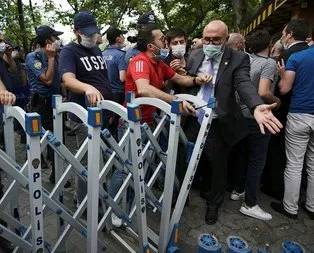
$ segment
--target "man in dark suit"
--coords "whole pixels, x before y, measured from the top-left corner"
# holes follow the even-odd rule
[[[279,121],[273,116],[271,110],[276,107],[276,104],[268,105],[264,105],[262,100],[258,95],[256,90],[250,80],[250,63],[248,55],[242,52],[233,51],[225,47],[225,44],[228,39],[228,27],[221,20],[216,20],[209,23],[205,28],[203,34],[203,48],[193,51],[187,63],[187,71],[192,75],[210,74],[214,77],[211,82],[203,87],[194,86],[185,92],[197,96],[208,102],[210,96],[216,96],[217,105],[203,152],[203,159],[207,159],[207,163],[211,168],[210,178],[208,177],[210,188],[206,195],[208,203],[207,213],[205,219],[208,224],[215,224],[218,218],[218,209],[222,203],[224,197],[227,174],[227,164],[230,148],[241,139],[245,137],[248,131],[245,120],[236,101],[235,94],[236,90],[241,98],[251,111],[260,127],[262,133],[265,133],[264,126],[273,134],[280,131],[281,125]],[[196,139],[202,118],[201,119],[202,112],[200,111],[198,119],[194,117],[185,121],[184,129],[188,139],[192,141]]]

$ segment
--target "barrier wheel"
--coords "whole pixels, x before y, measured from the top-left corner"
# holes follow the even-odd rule
[[[298,243],[291,241],[284,241],[282,244],[282,251],[283,249],[282,253],[305,253],[305,252],[304,248],[299,245]]]
[[[204,234],[200,236],[198,248],[198,253],[207,253],[211,252],[216,253],[221,253],[221,249],[222,247],[218,240],[215,236],[207,234]]]
[[[219,246],[219,244],[217,238],[211,235],[207,234],[203,234],[200,238],[200,245],[203,246],[210,248],[214,248],[218,246]]]
[[[237,236],[229,236],[227,239],[227,244],[229,249],[228,253],[235,253],[250,252],[250,249],[246,241],[245,241],[241,238]]]

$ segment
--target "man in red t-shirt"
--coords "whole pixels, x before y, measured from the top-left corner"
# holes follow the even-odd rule
[[[165,81],[170,80],[182,86],[190,86],[206,84],[213,78],[209,75],[206,75],[194,77],[188,76],[183,76],[178,74],[162,61],[162,57],[165,52],[165,37],[161,30],[154,28],[150,28],[141,31],[138,36],[137,48],[142,52],[131,60],[128,67],[126,79],[126,84],[125,91],[128,92],[132,91],[135,92],[137,97],[151,97],[158,98],[170,104],[176,97],[173,95],[168,94],[163,91],[165,87]],[[152,115],[156,108],[152,106],[141,106],[142,114],[142,122],[145,122],[150,125],[153,123],[153,117]],[[193,114],[195,111],[191,104],[186,101],[183,101],[183,109],[186,114]]]

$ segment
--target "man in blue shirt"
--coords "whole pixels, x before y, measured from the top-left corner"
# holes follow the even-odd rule
[[[58,69],[58,64],[57,53],[55,43],[59,38],[57,37],[64,33],[57,31],[46,25],[38,26],[36,33],[36,40],[40,48],[28,54],[26,58],[26,69],[27,79],[30,86],[30,100],[27,108],[32,112],[36,112],[41,115],[42,125],[45,130],[53,131],[53,110],[51,106],[52,95],[56,94],[60,94],[60,77]],[[49,179],[53,184],[55,182],[54,161],[53,151],[49,146],[47,149],[47,158],[52,162],[52,172]]]
[[[123,104],[124,100],[125,80],[127,65],[125,61],[125,53],[122,49],[125,45],[125,38],[122,31],[116,28],[112,27],[107,32],[107,38],[109,42],[108,48],[103,52],[103,56],[107,66],[108,71],[108,75],[111,85],[113,96],[113,100],[119,104]]]
[[[304,160],[307,171],[308,179],[306,198],[306,203],[304,207],[305,211],[309,214],[310,218],[314,220],[314,129],[314,78],[313,73],[314,67],[314,45],[309,48],[293,54],[289,58],[285,68],[283,59],[278,65],[281,78],[279,85],[281,94],[285,94],[292,90],[291,101],[287,121],[285,136],[287,162],[284,175],[285,189],[283,203],[271,203],[272,207],[277,211],[292,219],[297,219],[298,205],[303,164]]]
[[[69,92],[69,101],[77,103],[86,108],[85,96],[91,106],[95,106],[97,102],[105,99],[112,100],[112,95],[111,86],[108,77],[106,66],[101,51],[97,46],[97,39],[99,31],[95,17],[89,12],[79,12],[74,17],[74,32],[77,40],[67,45],[61,50],[60,57],[60,74],[65,87]],[[76,134],[78,142],[76,147],[70,147],[70,149],[74,150],[80,146],[87,136],[87,128],[74,114],[68,114],[70,127]],[[80,204],[86,195],[87,191],[86,183],[78,177],[76,177],[77,204]],[[108,114],[104,114],[104,126],[108,125]]]
[[[125,61],[125,51],[122,50],[123,47],[125,47],[125,41],[124,32],[114,27],[112,27],[107,30],[107,38],[109,42],[108,48],[103,52],[103,56],[108,70],[108,75],[111,85],[113,97],[113,101],[114,101],[122,105],[125,99],[125,81],[127,65]],[[119,119],[118,115],[115,114],[113,122],[109,128],[112,134],[117,138],[117,128]]]

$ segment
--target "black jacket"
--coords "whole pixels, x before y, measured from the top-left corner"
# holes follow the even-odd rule
[[[218,120],[222,134],[226,142],[231,146],[247,135],[248,129],[240,107],[236,102],[235,91],[237,91],[241,98],[250,110],[259,104],[263,104],[263,100],[258,96],[256,89],[252,83],[250,77],[250,62],[249,57],[246,53],[230,50],[232,49],[225,48],[219,67],[215,83],[215,95],[217,103],[216,112],[218,116]],[[198,49],[193,51],[188,60],[187,66],[187,70],[190,75],[196,75],[203,62],[205,56],[202,49]],[[198,93],[200,86],[195,86],[186,89],[184,93],[195,95]]]

